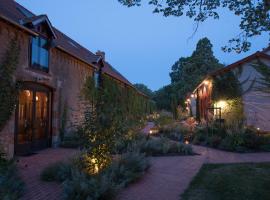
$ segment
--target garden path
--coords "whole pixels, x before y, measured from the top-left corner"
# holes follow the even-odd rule
[[[270,162],[270,153],[254,153],[242,154],[222,151],[204,147],[198,146],[193,146],[194,151],[201,155],[191,156],[160,157],[155,157],[150,160],[152,165],[147,174],[138,181],[122,191],[118,196],[118,200],[179,200],[181,195],[188,186],[192,179],[197,173],[201,167],[205,163],[230,163],[253,162]]]
[[[44,182],[40,180],[40,175],[43,169],[49,165],[59,161],[68,159],[78,151],[73,149],[55,148],[49,148],[44,150],[43,150],[34,155],[26,157],[19,157],[17,160],[19,173],[22,179],[25,183],[25,193],[21,199],[22,200],[57,200],[62,199],[61,194],[62,196],[62,189],[61,185],[54,182]]]

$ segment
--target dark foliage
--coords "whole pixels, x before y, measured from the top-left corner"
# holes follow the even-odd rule
[[[24,184],[18,175],[16,165],[11,161],[0,160],[0,199],[7,200],[16,200],[20,198],[23,194],[24,188]]]
[[[9,47],[2,58],[2,60],[0,64],[0,114],[0,131],[1,131],[5,124],[9,119],[13,112],[16,104],[18,92],[17,93],[18,86],[15,82],[14,84],[13,75],[14,73],[18,64],[20,48],[17,39],[15,38],[10,41],[10,45]]]
[[[167,0],[165,1],[153,0],[146,1],[154,7],[154,13],[162,13],[166,17],[171,16],[175,16],[179,17],[183,16],[187,16],[195,20],[197,26],[196,30],[197,30],[200,22],[204,22],[209,18],[219,19],[220,15],[223,11],[223,9],[227,8],[233,13],[241,18],[239,26],[241,33],[229,41],[229,45],[223,47],[223,51],[235,51],[238,53],[243,51],[247,51],[250,49],[251,43],[249,42],[249,38],[260,35],[264,33],[269,33],[270,27],[270,5],[269,0],[256,0],[258,1],[248,0],[243,1],[235,0],[220,0],[210,1],[200,0],[202,1],[194,0]],[[119,2],[128,7],[141,5],[142,0],[118,0]]]
[[[153,96],[153,91],[147,87],[147,86],[143,84],[138,83],[133,85],[135,86],[134,87],[138,90],[146,95],[150,98],[154,97]]]
[[[225,127],[222,128],[218,127],[211,127],[209,128],[202,128],[198,129],[194,134],[193,143],[212,147],[228,151],[243,152],[269,151],[270,143],[270,138],[263,135],[259,135],[259,132],[251,128],[229,129]]]

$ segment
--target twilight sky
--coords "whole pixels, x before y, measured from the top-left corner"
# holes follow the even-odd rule
[[[128,8],[123,6],[116,0],[21,0],[15,0],[36,14],[47,14],[53,25],[86,48],[93,52],[101,50],[106,52],[106,59],[119,71],[133,83],[143,83],[153,90],[156,90],[165,85],[170,83],[169,71],[174,63],[182,56],[188,56],[194,51],[196,44],[201,37],[208,37],[214,46],[213,48],[215,55],[222,63],[229,64],[266,47],[268,43],[268,36],[265,35],[252,39],[252,48],[249,52],[240,54],[222,52],[221,47],[228,43],[226,42],[240,32],[238,25],[240,19],[229,12],[230,11],[223,10],[220,20],[210,20],[200,25],[199,29],[195,36],[189,39],[193,32],[194,28],[194,22],[186,17],[177,18],[173,17],[166,18],[157,14],[152,14],[152,7],[145,5],[140,7]]]

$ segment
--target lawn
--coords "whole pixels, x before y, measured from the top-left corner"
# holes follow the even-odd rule
[[[193,180],[188,188],[181,197],[184,200],[256,200],[270,200],[270,163],[263,163],[257,164],[249,163],[247,164],[205,164]]]

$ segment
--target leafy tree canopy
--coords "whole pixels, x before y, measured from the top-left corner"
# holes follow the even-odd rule
[[[207,74],[220,68],[224,67],[215,57],[212,50],[212,45],[208,38],[202,38],[197,44],[196,50],[192,54],[190,57],[183,57],[178,60],[172,67],[172,71],[170,74],[172,85],[177,96],[179,100],[180,98],[180,103],[183,103],[184,99],[188,93],[193,91],[196,86],[200,83]]]
[[[146,86],[146,85],[139,83],[135,84],[134,83],[134,87],[138,90],[146,95],[151,98],[153,97],[153,91]]]
[[[270,0],[144,0],[154,7],[153,13],[162,13],[165,17],[170,16],[175,16],[179,17],[185,15],[193,19],[197,24],[197,28],[199,23],[204,21],[209,18],[219,19],[219,13],[223,12],[223,9],[218,8],[227,8],[236,15],[241,17],[241,21],[239,25],[240,30],[240,34],[229,41],[229,45],[223,47],[223,50],[229,52],[233,50],[237,52],[248,51],[251,45],[248,39],[254,36],[261,35],[262,33],[266,33],[270,34]],[[117,0],[122,4],[129,7],[134,6],[140,6],[143,0]]]

